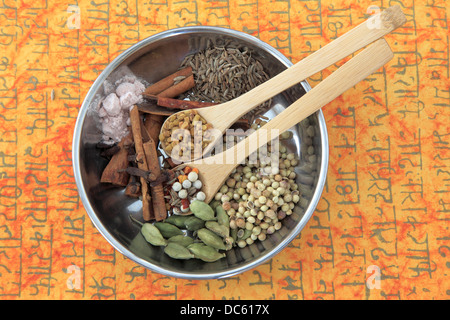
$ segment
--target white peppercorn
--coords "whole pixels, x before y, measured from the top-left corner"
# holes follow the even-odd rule
[[[183,189],[182,189],[178,192],[178,196],[180,199],[184,199],[187,198],[188,194],[187,190]]]
[[[260,226],[258,225],[256,225],[252,230],[252,234],[259,235],[257,234],[261,233],[261,229],[262,230]]]
[[[184,180],[182,184],[182,185],[184,189],[188,189],[192,186],[192,182],[189,180]]]
[[[262,211],[258,211],[256,215],[252,216],[254,215],[250,215],[255,218],[255,222],[254,223],[258,222],[256,221],[258,220],[262,220],[260,219],[264,217],[264,213]]]
[[[197,200],[204,201],[206,198],[206,196],[204,192],[201,191],[197,193],[196,198]]]
[[[259,203],[261,204],[265,204],[267,202],[267,198],[264,196],[260,196],[258,199]]]
[[[262,192],[261,191],[262,196],[266,197],[267,198],[271,196],[273,189],[271,188],[272,189],[267,188],[267,189]]]
[[[188,180],[192,182],[196,181],[198,180],[198,176],[197,172],[193,171],[189,172],[188,176]]]
[[[246,223],[245,221],[246,220],[242,218],[238,218],[237,220],[236,218],[236,223],[237,227],[242,228],[244,228]]]
[[[269,219],[274,219],[276,216],[276,214],[274,210],[270,209],[265,212],[265,216],[271,218]]]
[[[227,179],[226,183],[229,188],[233,188],[236,184],[236,180],[232,178],[228,178],[230,179]]]
[[[289,202],[291,202],[293,197],[292,196],[289,192],[288,194],[285,194],[283,198],[284,201],[288,203]]]
[[[180,191],[182,188],[182,187],[181,183],[177,182],[175,182],[174,184],[173,182],[172,189],[176,192]]]
[[[300,195],[299,188],[295,180],[297,175],[294,171],[299,162],[295,154],[291,152],[283,145],[269,143],[266,148],[261,148],[258,152],[259,158],[255,161],[248,161],[243,165],[237,166],[214,197],[221,202],[222,206],[230,217],[230,229],[237,229],[238,239],[244,235],[244,230],[251,230],[251,235],[244,240],[237,241],[236,245],[241,248],[258,240],[263,241],[267,234],[271,234],[282,228],[281,220],[292,213],[296,203],[304,204],[308,201]],[[305,172],[306,161],[302,166],[301,171]]]
[[[222,204],[222,208],[226,211],[230,210],[231,208],[231,203],[227,201],[228,202],[223,202]]]
[[[258,236],[258,240],[263,241],[266,239],[266,234],[264,233],[260,233]]]

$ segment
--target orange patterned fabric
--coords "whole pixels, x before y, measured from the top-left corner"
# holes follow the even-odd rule
[[[357,1],[305,0],[169,1],[109,0],[47,1],[3,0],[0,6],[0,299],[358,299],[448,299],[450,263],[450,134],[449,3],[444,0],[428,1]],[[93,226],[79,199],[72,170],[71,147],[73,129],[79,108],[90,86],[100,73],[119,53],[138,41],[163,30],[190,25],[207,25],[231,28],[251,34],[268,43],[296,62],[353,27],[384,6],[399,3],[408,19],[406,24],[387,37],[395,57],[382,69],[323,108],[329,132],[330,165],[326,187],[314,214],[302,233],[284,250],[271,260],[250,271],[222,280],[191,281],[172,278],[151,272],[129,260],[112,248]],[[339,66],[334,66],[308,79],[313,87]]]

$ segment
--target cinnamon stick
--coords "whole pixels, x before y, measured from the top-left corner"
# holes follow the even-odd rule
[[[135,146],[138,162],[138,168],[143,170],[148,171],[148,166],[144,150],[141,130],[141,121],[139,111],[137,107],[134,105],[130,111],[130,117],[132,132],[134,140]],[[143,204],[143,220],[148,221],[154,219],[154,215],[151,202],[152,200],[149,193],[149,188],[146,179],[140,176],[141,187],[141,191]]]
[[[148,114],[160,115],[161,116],[167,117],[177,112],[177,111],[178,110],[165,108],[157,105],[155,101],[150,101],[146,100],[142,103],[138,104],[138,107],[139,111]]]
[[[155,100],[158,106],[164,107],[172,109],[178,109],[182,110],[191,109],[202,108],[217,105],[217,103],[208,102],[194,101],[177,99],[165,97],[159,96],[161,95],[157,95],[155,96],[147,96],[147,98]]]
[[[195,83],[193,75],[190,75],[183,80],[176,84],[175,84],[163,91],[158,94],[157,95],[161,97],[167,97],[172,98],[176,97],[185,92],[191,89],[195,86]]]
[[[153,178],[153,181],[158,180],[161,175],[161,169],[159,161],[158,156],[157,146],[155,140],[150,135],[145,126],[143,126],[141,131],[143,142],[143,146],[149,171]],[[164,220],[167,216],[167,211],[165,203],[164,192],[163,188],[162,183],[156,183],[151,185],[150,190],[152,197],[153,213],[154,211],[155,219],[158,221]],[[159,137],[159,131],[158,134]]]
[[[192,75],[192,68],[190,67],[186,67],[175,72],[166,77],[151,85],[144,91],[144,96],[147,95],[155,95],[160,94],[160,93],[174,85],[174,82],[176,78],[181,77],[187,77],[191,75]]]
[[[146,114],[145,117],[144,126],[148,133],[155,143],[159,140],[159,135],[163,124],[165,119],[165,117],[161,115],[151,114]]]
[[[165,202],[163,184],[159,183],[149,188],[152,196],[152,201],[153,209],[156,221],[161,221],[167,218],[167,212]],[[147,162],[149,166],[149,171],[153,173],[156,177],[157,180],[161,174],[161,170],[156,150],[156,145],[152,138],[148,138],[150,139],[144,143],[143,142],[143,146],[146,157]]]
[[[103,171],[100,181],[102,183],[110,183],[117,186],[127,186],[129,179],[129,174],[123,170],[128,167],[128,153],[127,146],[132,145],[132,137],[130,134],[125,137],[119,142],[118,146],[120,150],[114,154],[111,158],[109,162]]]

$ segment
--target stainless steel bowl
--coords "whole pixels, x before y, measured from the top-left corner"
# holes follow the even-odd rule
[[[139,232],[139,227],[130,221],[129,215],[138,216],[142,207],[140,201],[127,197],[122,189],[99,183],[100,175],[107,162],[100,155],[96,145],[101,138],[94,109],[100,98],[104,96],[103,85],[105,80],[113,82],[125,72],[131,72],[138,77],[152,83],[175,71],[185,56],[203,49],[208,45],[225,43],[239,47],[248,47],[256,59],[260,60],[269,76],[273,76],[291,66],[291,62],[278,51],[262,41],[247,34],[223,28],[202,26],[179,28],[157,34],[141,41],[119,55],[113,62],[108,65],[91,87],[81,107],[75,127],[73,142],[73,167],[78,190],[84,207],[93,223],[99,231],[114,248],[133,261],[155,272],[170,276],[188,279],[208,279],[228,277],[248,270],[275,256],[297,236],[307,223],[314,211],[322,193],[326,177],[328,161],[328,140],[325,122],[322,112],[317,112],[293,128],[294,137],[289,142],[288,148],[299,156],[301,161],[297,180],[303,195],[293,214],[284,219],[282,228],[263,241],[258,241],[242,249],[236,248],[229,251],[226,257],[213,263],[205,263],[196,259],[181,261],[172,259],[163,253],[161,248],[148,245]],[[270,119],[311,88],[305,81],[274,97],[272,107],[266,114]]]

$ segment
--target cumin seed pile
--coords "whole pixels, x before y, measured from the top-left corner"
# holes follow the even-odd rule
[[[269,79],[268,75],[259,61],[252,57],[250,50],[246,47],[240,49],[223,46],[213,46],[197,53],[186,56],[179,68],[192,67],[194,78],[197,85],[183,97],[195,101],[201,101],[219,103],[226,102],[235,98],[250,90]],[[270,106],[272,100],[268,100],[244,116],[248,119],[252,119],[258,114],[267,110]]]

